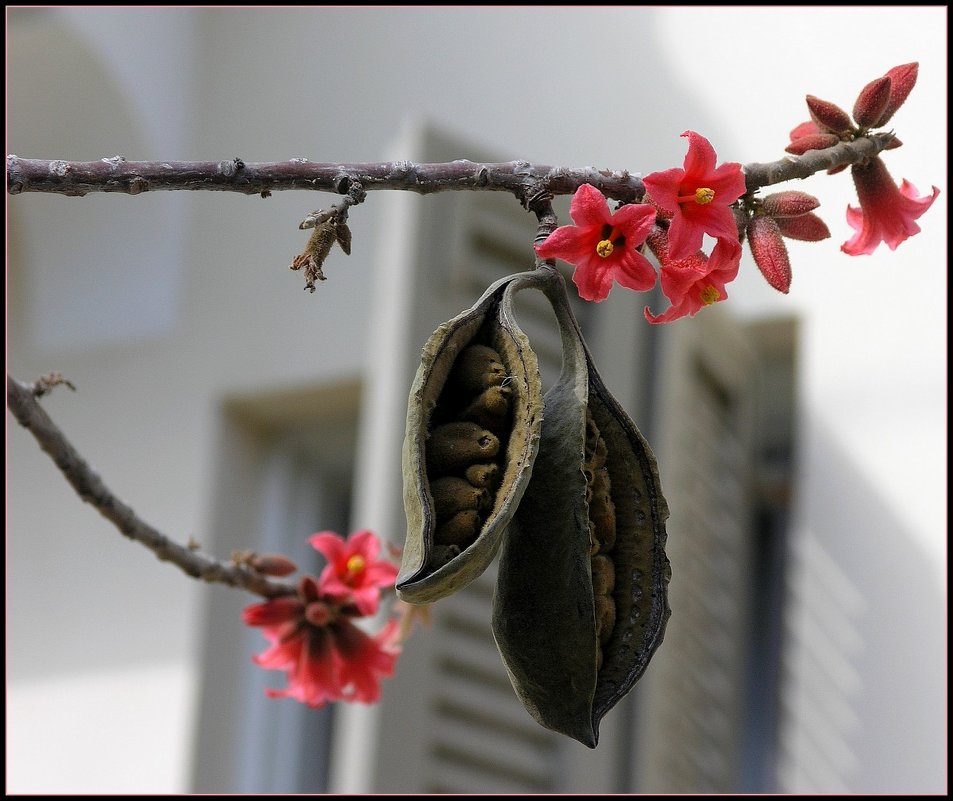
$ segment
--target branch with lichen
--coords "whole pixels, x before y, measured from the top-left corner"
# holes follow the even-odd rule
[[[217,583],[240,588],[267,598],[273,598],[294,593],[294,587],[268,579],[254,568],[254,553],[237,554],[228,564],[200,554],[192,541],[184,545],[176,542],[139,518],[131,507],[117,497],[83,458],[37,402],[37,398],[47,393],[56,385],[73,386],[58,374],[52,374],[31,384],[22,383],[7,376],[7,405],[20,424],[34,436],[42,450],[50,457],[82,500],[92,505],[124,535],[150,549],[159,560],[170,562],[192,577],[211,583]]]
[[[645,194],[641,179],[625,170],[619,171],[537,165],[524,161],[485,164],[462,159],[444,163],[415,163],[408,161],[342,164],[313,162],[303,158],[280,162],[249,163],[240,159],[206,162],[158,161],[128,161],[119,156],[93,162],[29,159],[7,155],[7,193],[40,192],[79,196],[94,192],[137,194],[148,191],[223,191],[266,196],[275,191],[310,190],[349,195],[356,183],[363,192],[378,190],[402,190],[428,194],[445,191],[499,191],[513,193],[527,208],[538,195],[572,195],[582,184],[590,184],[609,198],[624,202],[638,202]],[[774,162],[748,164],[743,167],[748,192],[791,179],[803,179],[823,170],[859,163],[880,153],[894,140],[892,134],[884,133],[860,137],[825,149],[787,157]]]

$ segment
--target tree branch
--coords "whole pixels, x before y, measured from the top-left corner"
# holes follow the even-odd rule
[[[189,576],[211,583],[219,583],[236,587],[270,598],[295,593],[294,587],[268,579],[244,564],[226,564],[204,556],[187,546],[176,543],[139,518],[132,509],[113,494],[98,475],[79,454],[38,403],[35,397],[49,391],[49,383],[42,379],[34,385],[23,384],[7,376],[7,405],[20,424],[31,432],[40,446],[54,462],[81,499],[92,505],[127,537],[146,546],[161,560],[173,563]]]
[[[747,190],[751,192],[759,188],[795,179],[805,179],[820,171],[861,162],[871,158],[888,148],[895,139],[893,133],[880,133],[861,137],[849,142],[842,142],[827,149],[809,151],[801,156],[789,156],[774,162],[764,163],[751,163],[744,166]]]
[[[512,192],[526,206],[539,194],[570,195],[582,184],[591,184],[610,198],[625,202],[640,202],[645,191],[640,178],[625,171],[596,170],[592,167],[572,169],[516,161],[501,163],[477,163],[465,159],[444,163],[417,164],[408,161],[345,164],[319,163],[300,158],[282,162],[247,163],[238,158],[220,162],[128,161],[119,156],[94,162],[28,159],[7,155],[7,193],[40,192],[79,196],[92,192],[114,192],[137,194],[147,191],[199,190],[268,195],[272,191],[315,190],[347,195],[355,181],[365,190],[403,190],[426,194],[437,192],[469,190]],[[881,152],[893,139],[892,134],[876,134],[796,157],[790,156],[775,162],[744,166],[748,191],[796,178],[803,178],[832,167],[860,162]]]

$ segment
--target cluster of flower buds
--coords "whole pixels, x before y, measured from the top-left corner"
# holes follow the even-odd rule
[[[904,180],[899,188],[894,182],[881,158],[876,156],[850,167],[860,204],[859,209],[848,206],[847,221],[855,231],[854,236],[840,248],[849,255],[870,255],[882,241],[892,250],[908,238],[921,230],[915,221],[932,205],[939,192],[935,185],[931,195],[921,197],[915,186]],[[918,63],[910,63],[895,67],[862,88],[853,107],[852,116],[835,104],[808,94],[806,99],[811,119],[791,130],[787,152],[797,155],[849,141],[886,125],[909,95],[917,80]],[[894,149],[902,145],[894,135],[886,149]],[[834,167],[829,173],[840,172],[845,167]]]
[[[820,204],[817,198],[801,191],[785,191],[771,194],[761,199],[753,198],[747,206],[751,215],[746,227],[746,234],[754,260],[770,286],[783,293],[787,293],[790,287],[792,274],[788,253],[782,237],[805,241],[819,241],[831,236],[826,224],[813,212]]]
[[[277,597],[245,608],[242,615],[245,624],[261,628],[271,647],[253,659],[262,668],[286,671],[287,687],[281,690],[267,689],[268,697],[289,697],[313,707],[340,700],[372,703],[380,698],[380,679],[392,675],[400,650],[402,627],[398,617],[391,617],[378,633],[370,635],[353,623],[356,619],[375,615],[379,609],[381,588],[392,588],[398,569],[390,562],[378,559],[380,544],[373,533],[365,530],[352,534],[346,541],[334,532],[319,532],[308,539],[311,545],[325,556],[327,563],[319,577],[304,575],[299,579],[295,594]],[[247,563],[263,574],[282,576],[295,572],[296,568],[286,557],[270,555],[263,557],[252,556]]]
[[[716,167],[716,153],[706,138],[688,130],[689,149],[682,167],[653,173],[642,179],[646,192],[644,203],[624,205],[612,213],[603,195],[591,185],[579,187],[569,208],[574,224],[556,229],[536,250],[541,259],[561,259],[575,265],[574,281],[582,298],[594,301],[606,299],[614,281],[635,291],[649,291],[656,283],[656,271],[640,251],[646,244],[660,262],[658,281],[671,306],[658,317],[645,308],[645,318],[653,324],[673,321],[727,298],[726,285],[736,278],[742,253],[741,238],[747,236],[754,260],[771,287],[787,294],[791,283],[791,266],[784,238],[815,242],[831,236],[826,225],[815,212],[820,201],[801,191],[782,191],[759,199],[747,191],[742,166],[731,162]],[[931,205],[940,191],[934,186],[932,195],[920,197],[916,188],[905,179],[898,188],[878,155],[851,166],[861,208],[847,207],[847,220],[856,234],[840,248],[849,255],[870,254],[883,241],[892,249],[921,229],[915,222]],[[787,151],[798,156],[865,136],[890,121],[911,91],[917,79],[917,63],[897,66],[863,88],[854,105],[852,115],[832,103],[808,94],[807,103],[811,119],[793,129]],[[705,234],[716,239],[710,254],[701,249]],[[902,143],[891,134],[886,149],[898,148]],[[837,173],[846,167],[834,167],[827,172]]]

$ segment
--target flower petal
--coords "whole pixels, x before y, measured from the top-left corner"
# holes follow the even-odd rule
[[[380,551],[380,544],[375,534],[369,530],[362,530],[351,534],[346,544],[348,555],[359,554],[369,563],[376,559]]]
[[[599,263],[598,257],[594,257],[577,266],[572,279],[577,287],[580,297],[589,301],[599,302],[607,298],[612,286],[613,279],[612,272],[605,265]]]
[[[934,186],[932,196],[919,197],[916,188],[905,179],[898,189],[881,158],[876,157],[861,165],[852,165],[851,170],[860,203],[860,210],[847,206],[847,221],[855,230],[855,235],[841,246],[842,251],[850,255],[867,255],[872,253],[882,241],[893,251],[906,239],[920,232],[920,227],[915,221],[931,206],[940,191]]]
[[[663,171],[652,173],[643,178],[643,185],[650,196],[653,203],[668,212],[675,213],[679,208],[678,198],[680,185],[685,176],[685,170],[680,168],[673,168]]]
[[[557,258],[569,263],[576,264],[593,256],[595,244],[590,228],[582,228],[574,226],[564,226],[556,229],[543,243],[535,246],[536,254],[545,259]]]
[[[636,249],[625,254],[612,271],[612,278],[622,286],[635,291],[647,291],[654,288],[657,278],[655,269],[646,257]]]
[[[329,562],[333,562],[342,557],[345,552],[346,547],[345,542],[341,536],[334,532],[327,531],[317,533],[308,538],[308,542],[317,550],[322,553]]]
[[[297,597],[286,596],[272,599],[263,603],[250,605],[243,610],[242,619],[245,624],[251,626],[274,626],[294,619],[302,613],[303,605]]]
[[[684,161],[684,167],[687,179],[691,180],[696,176],[703,176],[714,170],[717,158],[715,150],[709,141],[703,136],[691,130],[685,132],[680,136],[689,138],[689,148]]]
[[[570,216],[578,227],[601,225],[609,221],[611,215],[606,198],[598,189],[588,184],[583,184],[576,191],[570,204]]]

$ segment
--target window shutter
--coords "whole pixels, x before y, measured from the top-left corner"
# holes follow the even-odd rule
[[[230,553],[255,543],[260,553],[275,552],[288,555],[304,572],[317,573],[321,565],[320,557],[304,538],[321,527],[347,532],[347,526],[359,385],[350,382],[315,388],[265,392],[229,399],[222,410],[215,508],[211,529],[213,553]],[[239,625],[241,609],[255,600],[240,593],[209,593],[200,700],[193,787],[197,792],[242,793],[289,793],[325,791],[327,785],[333,708],[313,710],[289,700],[276,701],[265,696],[265,687],[283,687],[286,679],[280,671],[265,671],[253,664],[251,657],[269,646],[259,630]]]
[[[673,612],[662,644],[637,692],[636,743],[639,747],[633,789],[652,793],[681,792],[718,793],[739,791],[744,776],[747,697],[751,687],[748,670],[752,631],[751,608],[754,584],[757,403],[760,373],[759,357],[740,327],[719,308],[712,308],[687,322],[672,324],[663,343],[657,392],[658,424],[653,441],[661,468],[662,486],[671,507],[667,548],[674,572],[668,595]]]

